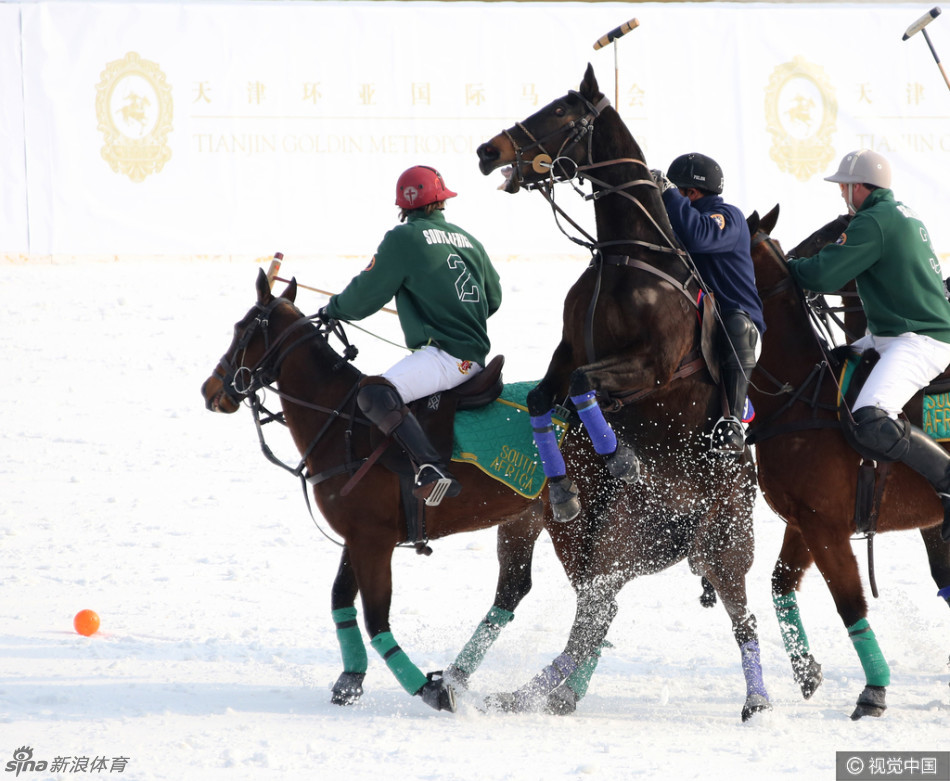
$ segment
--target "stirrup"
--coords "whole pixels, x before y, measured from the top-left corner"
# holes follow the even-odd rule
[[[416,476],[415,482],[412,492],[413,496],[419,499],[424,499],[426,506],[438,506],[444,498],[457,496],[460,492],[461,487],[458,481],[435,464],[427,463],[420,466]],[[424,476],[425,471],[430,470],[435,476]]]
[[[710,436],[710,452],[714,454],[737,456],[743,454],[745,447],[745,434],[741,423],[737,418],[724,416],[717,421]]]

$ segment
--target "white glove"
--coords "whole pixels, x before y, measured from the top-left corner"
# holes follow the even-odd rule
[[[660,191],[661,195],[671,189],[676,189],[676,187],[660,169],[650,169],[650,172],[653,179]]]

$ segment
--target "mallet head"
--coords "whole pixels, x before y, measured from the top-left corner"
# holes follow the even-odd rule
[[[910,26],[906,30],[901,40],[906,40],[918,32],[919,32],[941,13],[940,7],[934,7],[922,16]]]

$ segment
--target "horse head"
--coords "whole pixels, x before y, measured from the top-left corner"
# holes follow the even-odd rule
[[[598,232],[597,246],[613,246],[612,252],[620,252],[623,238],[635,238],[668,247],[674,245],[673,234],[660,194],[647,167],[642,150],[610,102],[600,90],[592,67],[589,63],[578,90],[572,90],[478,147],[479,169],[486,175],[504,166],[506,179],[502,189],[512,194],[522,188],[539,189],[551,200],[549,193],[554,183],[584,179],[591,181],[593,193],[585,198],[594,201]]]
[[[272,294],[267,276],[261,268],[256,283],[257,301],[244,317],[235,324],[232,341],[211,375],[203,384],[201,390],[208,410],[230,414],[235,412],[244,398],[272,380],[276,366],[271,357],[275,355],[275,347],[285,340],[279,335],[286,333],[293,323],[305,320],[294,304],[297,291],[297,282],[293,278],[279,298]]]

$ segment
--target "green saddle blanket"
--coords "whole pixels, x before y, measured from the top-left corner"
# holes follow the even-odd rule
[[[537,385],[536,381],[506,384],[499,399],[484,407],[457,412],[455,421],[452,460],[472,464],[526,498],[536,498],[544,487],[545,478],[539,454],[533,438],[530,417],[526,404],[527,393]],[[559,445],[568,429],[568,423],[556,418],[553,420]]]
[[[935,440],[941,442],[950,441],[950,393],[946,392],[930,393],[925,390],[922,400],[922,412],[921,419],[917,420],[911,419],[911,423],[920,427],[928,435]],[[838,402],[840,406],[842,397],[848,394],[853,376],[860,361],[861,355],[849,355],[842,368],[839,381],[839,391]]]

